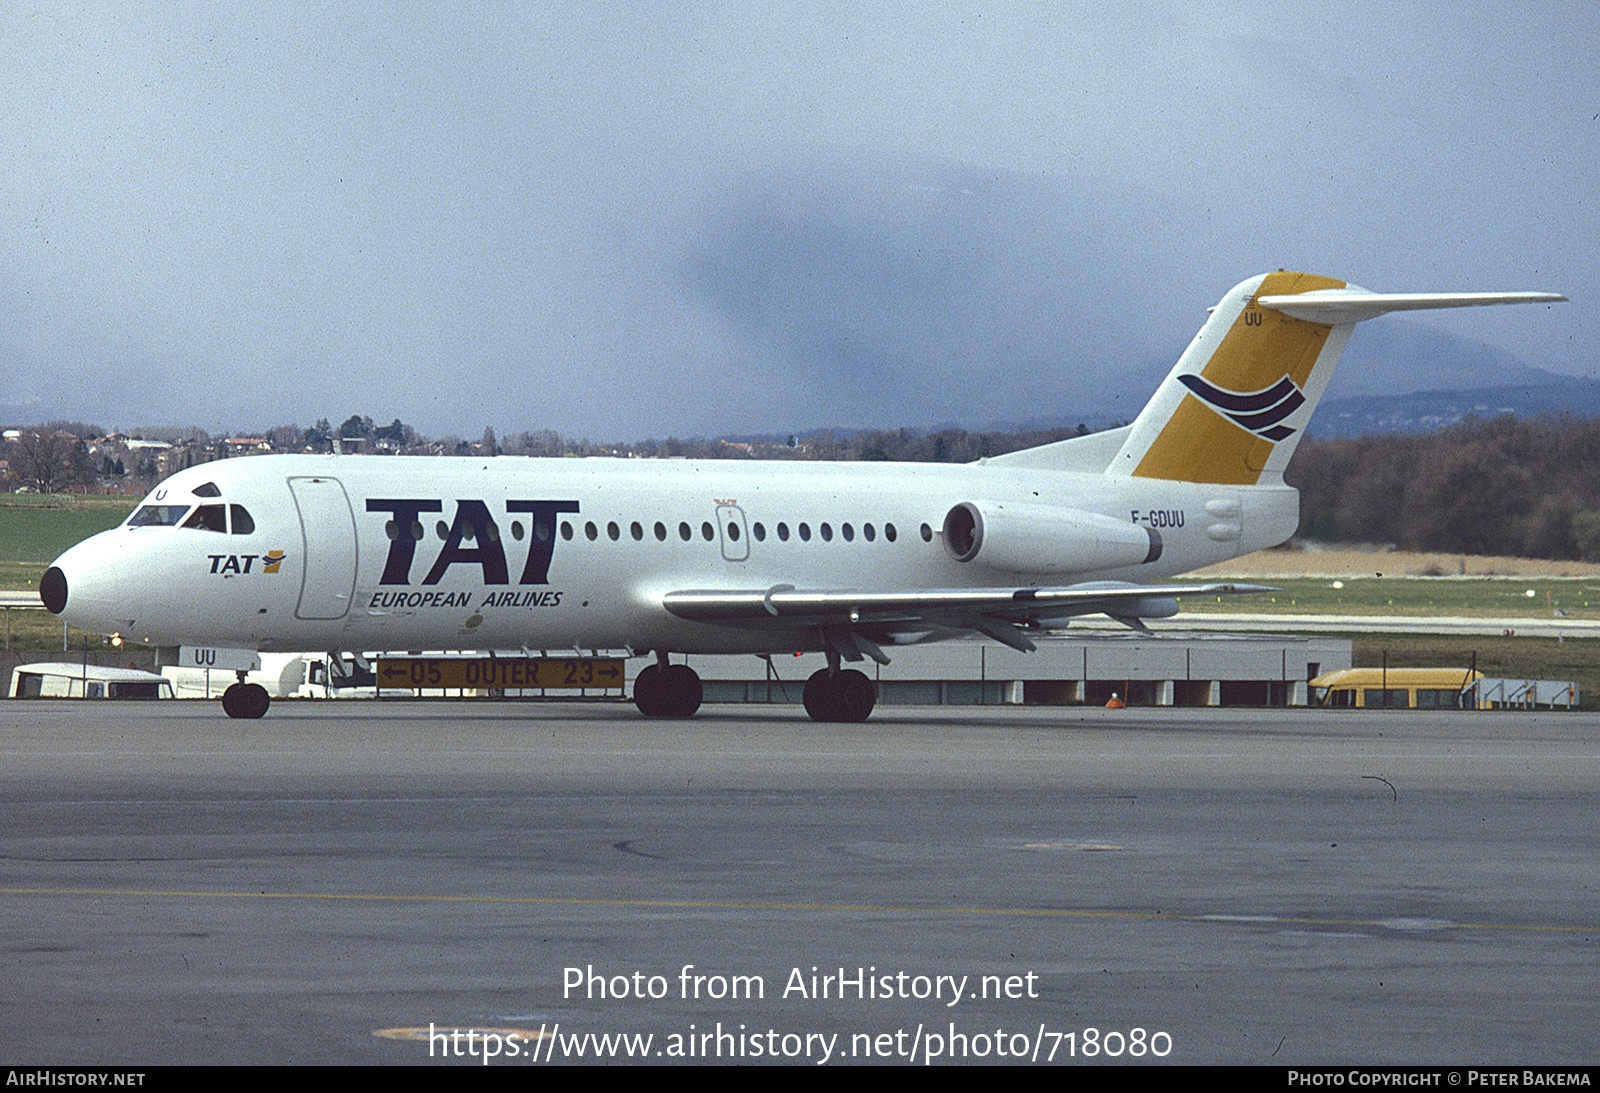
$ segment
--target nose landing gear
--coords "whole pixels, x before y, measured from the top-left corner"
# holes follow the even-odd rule
[[[224,692],[221,700],[224,712],[231,718],[242,719],[259,719],[266,713],[270,705],[270,697],[266,689],[258,684],[248,684],[244,682],[245,672],[238,672],[239,682],[229,686]]]

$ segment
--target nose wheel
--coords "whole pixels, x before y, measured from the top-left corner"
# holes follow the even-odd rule
[[[270,705],[270,697],[265,688],[257,684],[234,683],[225,690],[222,697],[223,710],[230,718],[243,719],[259,719],[266,713]]]

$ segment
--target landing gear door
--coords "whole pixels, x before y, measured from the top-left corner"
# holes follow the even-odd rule
[[[287,480],[300,516],[302,531],[302,586],[295,616],[304,620],[337,620],[347,616],[352,601],[357,565],[356,527],[348,498],[341,483],[330,477],[295,477]]]
[[[723,504],[717,506],[717,512],[722,554],[726,561],[743,561],[747,559],[749,552],[747,531],[743,512],[737,505]]]

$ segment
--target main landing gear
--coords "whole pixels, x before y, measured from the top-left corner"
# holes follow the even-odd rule
[[[808,714],[814,721],[857,723],[868,719],[876,703],[876,687],[865,674],[856,669],[840,669],[837,654],[830,654],[830,667],[815,672],[805,683],[802,700]],[[703,685],[697,674],[686,665],[670,665],[665,654],[657,653],[657,662],[642,668],[634,682],[634,701],[641,713],[648,717],[669,718],[688,718],[699,709],[703,696]]]
[[[867,720],[875,706],[876,692],[874,684],[864,673],[854,669],[840,670],[835,666],[818,670],[808,678],[803,691],[803,703],[808,714],[814,721],[858,723]]]
[[[248,684],[244,682],[245,672],[238,672],[239,681],[227,688],[222,697],[222,706],[224,711],[230,718],[243,719],[259,719],[266,713],[270,705],[270,697],[266,689],[258,684]]]
[[[647,666],[640,671],[634,682],[634,700],[641,713],[648,717],[685,718],[692,716],[701,705],[703,694],[702,682],[696,673],[686,665],[672,665],[667,662],[665,654],[658,654],[658,662]]]

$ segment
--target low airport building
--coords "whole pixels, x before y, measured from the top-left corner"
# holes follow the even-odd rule
[[[1106,704],[1114,694],[1131,705],[1192,706],[1306,706],[1310,679],[1352,665],[1352,642],[1347,638],[1320,636],[1164,633],[1155,637],[1134,633],[1090,632],[1039,637],[1037,651],[1023,652],[986,640],[960,640],[889,649],[891,664],[881,666],[869,661],[852,665],[877,682],[879,705]],[[763,657],[694,655],[685,659],[702,678],[707,703],[799,703],[806,678],[826,664],[822,653]],[[630,675],[646,662],[630,661]]]
[[[1038,650],[1025,653],[988,640],[962,640],[890,648],[888,666],[866,661],[852,665],[877,683],[880,705],[1106,704],[1114,695],[1130,705],[1193,706],[1304,706],[1311,700],[1310,680],[1352,666],[1351,640],[1341,637],[1164,632],[1158,636],[1087,629],[1081,632],[1038,637]],[[800,703],[805,680],[826,663],[822,653],[795,655],[695,655],[684,658],[702,678],[706,703]],[[588,688],[553,684],[547,688],[405,687],[406,678],[382,683],[382,697],[485,697],[570,699],[631,697],[632,678],[651,660],[637,656],[626,661],[626,687],[594,681]],[[97,649],[85,655],[87,663],[114,659],[121,664],[148,657],[148,650],[110,654]],[[376,691],[353,686],[338,693],[353,699],[377,697]],[[480,660],[485,655],[438,653],[445,661],[465,657]],[[218,673],[219,685],[230,681],[231,673]],[[26,655],[14,655],[13,665]]]

